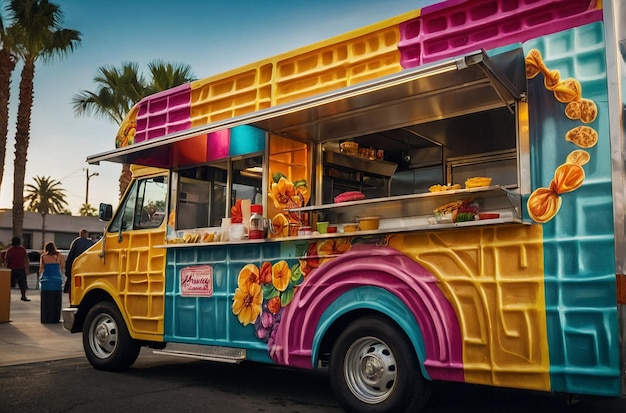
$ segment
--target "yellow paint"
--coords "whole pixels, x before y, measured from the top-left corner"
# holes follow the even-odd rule
[[[133,338],[157,341],[161,341],[164,329],[165,265],[165,248],[153,248],[164,244],[165,222],[159,229],[131,231],[123,233],[123,241],[118,243],[118,233],[105,233],[105,254],[104,259],[100,257],[102,240],[77,259],[73,268],[79,286],[73,289],[72,304],[78,304],[89,292],[100,289],[105,291],[113,298],[121,312]]]
[[[430,271],[440,280],[439,286],[454,307],[461,329],[465,378],[467,382],[500,386],[541,390],[550,390],[549,359],[545,307],[542,231],[541,226],[503,225],[400,235],[392,236],[388,245],[407,253],[410,257]]]
[[[400,38],[399,23],[419,17],[421,10],[416,10],[341,35],[237,68],[214,76],[191,82],[191,127],[199,126],[331,91],[401,71],[400,56],[398,45]]]
[[[402,71],[398,46],[400,38],[399,24],[419,17],[422,11],[418,9],[335,37],[246,65],[206,78],[190,82],[191,93],[190,116],[192,128],[316,95]],[[138,104],[132,108],[117,135],[116,142],[130,144],[134,137]]]
[[[166,169],[146,166],[131,164],[130,168],[133,178],[144,177],[154,175],[161,175],[169,171]]]

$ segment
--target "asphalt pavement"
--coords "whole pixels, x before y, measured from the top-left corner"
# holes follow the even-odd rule
[[[10,305],[9,322],[0,322],[0,366],[7,366],[80,357],[84,357],[81,334],[72,334],[63,328],[62,323],[41,323],[41,291],[37,287],[37,274],[33,273],[28,276],[28,288],[26,295],[30,302],[21,301],[20,289],[12,288],[10,292]],[[63,294],[63,308],[69,305],[68,294]],[[0,297],[4,301],[7,297]]]

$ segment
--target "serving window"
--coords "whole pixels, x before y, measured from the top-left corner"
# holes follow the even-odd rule
[[[176,215],[176,229],[189,229],[206,227],[219,226],[222,218],[226,216],[226,190],[228,165],[226,161],[213,165],[207,165],[184,169],[177,172],[178,177],[177,196],[171,197],[176,203],[174,210]]]

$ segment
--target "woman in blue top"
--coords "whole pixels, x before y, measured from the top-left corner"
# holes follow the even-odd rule
[[[49,241],[45,246],[44,253],[41,257],[40,263],[41,285],[42,290],[55,291],[62,291],[62,272],[65,268],[65,263],[62,254],[58,252],[54,243]]]

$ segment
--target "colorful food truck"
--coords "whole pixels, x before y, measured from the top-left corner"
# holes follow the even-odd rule
[[[327,367],[332,388],[345,411],[414,412],[425,405],[433,381],[450,381],[564,393],[622,397],[625,392],[625,310],[626,298],[624,205],[626,8],[622,1],[578,0],[451,0],[408,13],[337,37],[147,97],[130,110],[117,135],[115,149],[89,157],[87,162],[111,161],[133,165],[134,178],[115,213],[111,205],[100,205],[100,217],[108,221],[103,238],[74,262],[71,307],[63,310],[65,328],[82,333],[86,357],[96,369],[119,370],[131,367],[143,345],[162,353],[230,362],[249,360],[306,369]]]

